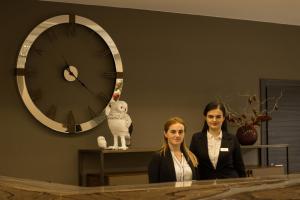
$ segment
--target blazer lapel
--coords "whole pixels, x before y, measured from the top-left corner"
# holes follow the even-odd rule
[[[204,153],[202,154],[208,162],[210,167],[210,168],[214,169],[213,165],[210,160],[208,152],[208,145],[207,136],[207,132],[203,133],[203,131],[200,136],[198,137],[200,137],[199,142],[200,140],[200,151],[201,151]]]
[[[202,137],[204,137],[200,140],[202,141],[201,147],[202,145],[201,149],[203,150],[203,154],[204,153],[206,158],[209,159],[208,149],[207,134],[208,133],[202,133]]]
[[[171,152],[168,148],[166,152],[166,158],[165,156],[167,164],[168,165],[166,165],[168,169],[167,171],[169,172],[172,177],[176,180],[176,176],[174,164],[173,159],[171,153]]]

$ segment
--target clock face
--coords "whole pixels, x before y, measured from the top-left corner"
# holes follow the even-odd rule
[[[105,118],[104,110],[111,99],[116,86],[122,83],[122,65],[119,53],[113,41],[107,33],[97,24],[89,19],[78,16],[66,15],[61,15],[47,20],[38,25],[29,35],[23,44],[19,54],[16,74],[19,91],[24,102],[28,109],[38,121],[52,129],[64,133],[75,133],[89,130],[100,124]]]

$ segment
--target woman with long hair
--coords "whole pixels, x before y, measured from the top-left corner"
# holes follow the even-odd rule
[[[197,178],[197,172],[196,168],[198,164],[197,160],[195,156],[187,147],[184,142],[184,138],[186,131],[186,127],[184,122],[181,118],[177,117],[173,117],[166,122],[164,126],[164,140],[163,145],[159,152],[154,155],[148,167],[148,171],[149,183],[168,182],[174,182],[196,180]]]
[[[195,133],[192,138],[190,146],[190,150],[194,153],[197,158],[199,162],[198,171],[199,179],[210,179],[229,178],[244,177],[246,176],[244,163],[242,157],[240,146],[235,136],[228,133],[227,128],[226,116],[226,112],[225,108],[223,104],[219,102],[211,102],[207,104],[203,112],[204,118],[205,118],[204,125],[201,132]]]

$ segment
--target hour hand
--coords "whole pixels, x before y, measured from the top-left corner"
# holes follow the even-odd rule
[[[65,68],[64,73],[64,77],[66,80],[71,82],[76,80],[77,81],[87,90],[88,90],[88,92],[94,95],[94,94],[78,77],[78,71],[76,67],[74,66],[69,66],[69,65]]]

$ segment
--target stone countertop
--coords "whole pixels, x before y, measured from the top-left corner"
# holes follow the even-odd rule
[[[145,200],[164,199],[235,199],[251,200],[274,199],[280,200],[287,199],[300,199],[300,174],[289,174],[291,175],[272,176],[266,177],[246,178],[230,179],[186,182],[149,184],[114,186],[92,187],[83,187],[53,183],[0,176],[0,200],[13,199],[20,199],[24,200],[28,199],[55,200],[92,200],[99,199],[103,200],[110,199],[141,199]]]

